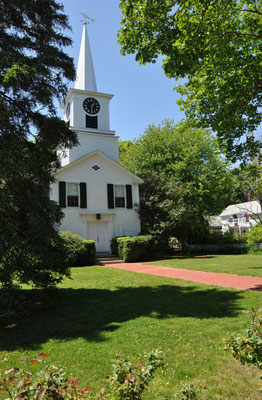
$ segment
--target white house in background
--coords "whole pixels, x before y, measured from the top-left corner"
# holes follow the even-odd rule
[[[109,121],[109,103],[113,95],[97,91],[96,81],[86,26],[84,22],[75,87],[70,89],[61,107],[64,111],[64,120],[69,121],[70,128],[78,134],[79,145],[60,153],[61,166],[56,175],[57,182],[51,186],[51,199],[56,201],[62,206],[65,216],[59,229],[71,231],[85,238],[95,240],[97,252],[110,252],[110,241],[113,237],[123,235],[137,235],[140,231],[140,221],[137,213],[134,208],[134,204],[139,204],[139,186],[143,181],[132,173],[124,168],[119,163],[118,138],[110,128]]]
[[[222,227],[222,231],[225,232],[229,230],[229,228],[233,228],[235,232],[241,233],[250,231],[250,228],[256,225],[262,218],[262,213],[260,203],[257,201],[251,201],[243,203],[230,205],[220,214]]]

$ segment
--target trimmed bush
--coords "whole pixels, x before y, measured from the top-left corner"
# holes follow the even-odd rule
[[[96,253],[95,242],[91,240],[86,240],[79,236],[68,231],[59,232],[60,236],[63,241],[66,261],[69,267],[86,266],[90,265],[94,265],[96,260]]]
[[[260,223],[253,227],[247,235],[247,242],[249,245],[253,245],[258,243],[262,243],[262,223]]]
[[[153,239],[151,235],[140,235],[142,236],[126,237],[119,237],[112,239],[111,245],[112,253],[120,257],[125,262],[130,262],[143,260],[151,256],[152,256]]]
[[[201,244],[230,244],[245,243],[246,241],[247,234],[245,233],[241,234],[235,233],[230,229],[228,232],[222,233],[206,232],[206,233],[202,235],[196,236],[190,238],[189,243],[190,245]]]
[[[111,251],[113,255],[114,253],[114,255],[119,257],[119,251],[118,249],[121,239],[123,239],[123,237],[116,237],[111,240]]]
[[[123,259],[123,247],[125,242],[130,240],[134,237],[128,236],[124,237],[117,237],[112,239],[111,244],[111,248],[112,254],[113,254],[119,257],[119,258]]]

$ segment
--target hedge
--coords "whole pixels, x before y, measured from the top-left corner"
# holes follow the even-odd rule
[[[152,251],[153,239],[151,235],[147,235],[140,236],[128,237],[121,237],[113,238],[111,242],[111,247],[112,253],[120,258],[125,262],[139,261],[147,258],[151,255],[152,257]]]
[[[69,267],[85,266],[94,265],[96,261],[96,253],[95,242],[91,240],[86,240],[79,236],[68,231],[60,231],[59,234],[63,241],[66,261]]]

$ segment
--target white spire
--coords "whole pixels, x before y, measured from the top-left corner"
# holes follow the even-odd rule
[[[85,21],[83,25],[83,30],[80,50],[78,62],[77,72],[77,76],[75,84],[75,88],[78,89],[97,92],[96,80],[95,76],[94,69],[91,52],[86,25]]]

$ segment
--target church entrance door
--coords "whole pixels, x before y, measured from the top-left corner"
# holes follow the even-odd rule
[[[108,244],[108,226],[107,222],[101,222],[103,221],[99,222],[94,222],[88,223],[88,233],[87,238],[90,240],[94,240],[95,242],[96,248],[96,252],[100,253],[107,252],[109,251]]]

